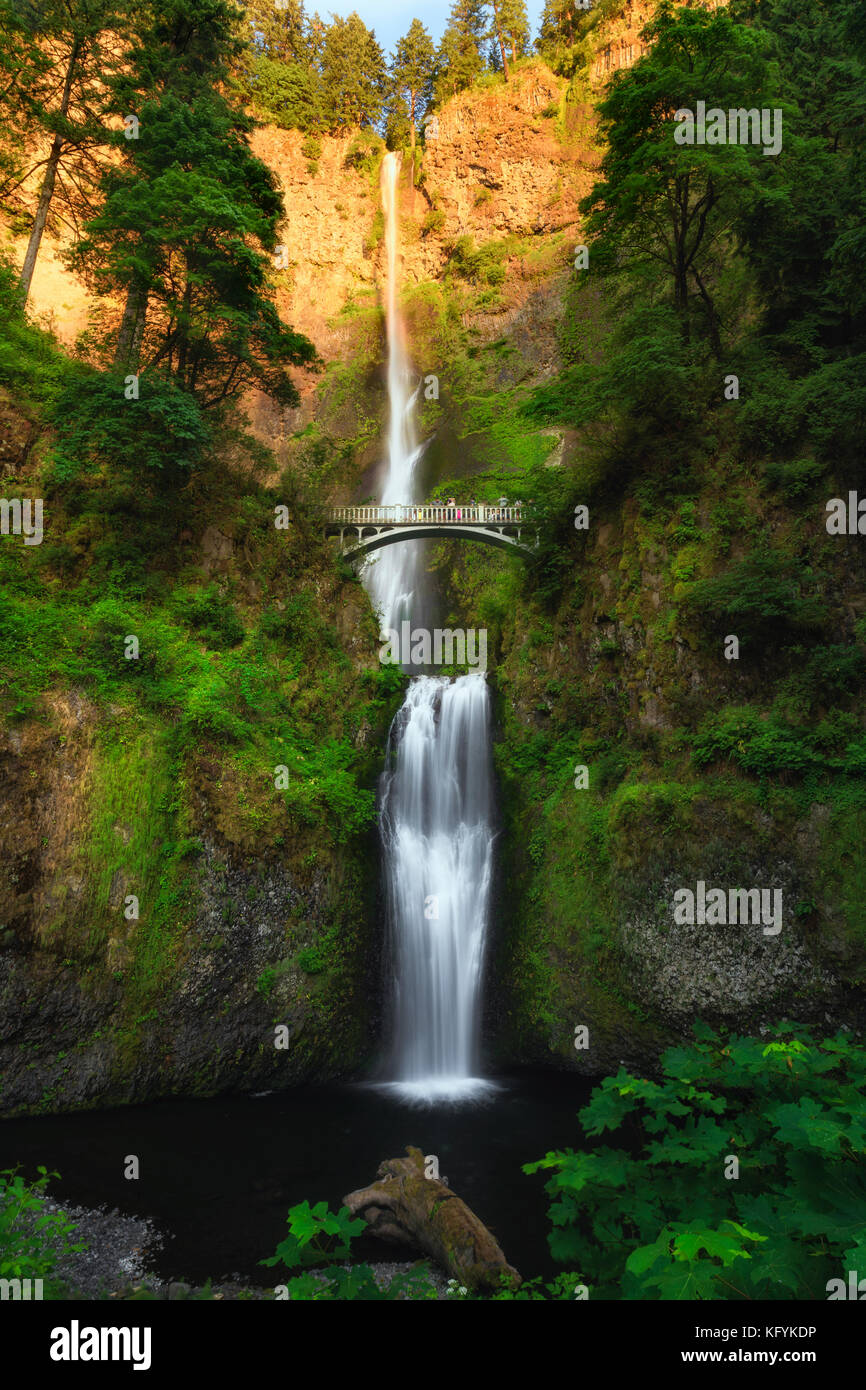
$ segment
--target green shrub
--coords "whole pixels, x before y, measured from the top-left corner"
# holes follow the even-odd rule
[[[681,600],[684,608],[715,633],[735,633],[744,647],[749,644],[779,645],[799,631],[819,629],[828,619],[828,610],[817,589],[822,576],[789,557],[771,552],[755,552],[717,576],[701,580],[689,586]]]
[[[755,708],[747,706],[727,709],[720,714],[710,715],[704,720],[698,733],[691,738],[692,756],[698,767],[718,761],[732,761],[750,774],[764,777],[784,773],[805,774],[825,767],[826,759],[815,752],[807,731],[779,724]]]
[[[62,1257],[85,1250],[85,1244],[68,1239],[75,1228],[62,1210],[48,1211],[45,1206],[48,1180],[60,1176],[39,1166],[40,1177],[30,1184],[16,1171],[8,1169],[0,1172],[0,1279],[41,1279],[44,1285],[43,1296],[60,1297],[64,1292],[56,1276],[56,1268]]]
[[[419,1264],[407,1272],[396,1276],[383,1288],[379,1288],[369,1264],[357,1264],[346,1267],[333,1261],[345,1261],[350,1257],[352,1241],[365,1229],[366,1223],[360,1219],[353,1219],[347,1207],[342,1207],[334,1214],[323,1201],[313,1207],[306,1201],[292,1207],[287,1214],[288,1233],[272,1256],[259,1262],[269,1268],[280,1265],[289,1270],[305,1270],[288,1279],[282,1287],[290,1301],[393,1301],[399,1299],[436,1299],[436,1293],[427,1264]]]
[[[811,491],[824,475],[824,466],[815,459],[809,457],[795,460],[782,462],[770,462],[765,466],[764,473],[770,487],[781,492],[787,501],[794,501]]]
[[[179,596],[174,603],[179,615],[186,623],[197,631],[208,647],[219,650],[236,647],[245,638],[244,626],[232,604],[220,591],[214,582],[194,593]]]
[[[363,129],[356,134],[351,141],[344,160],[345,167],[355,169],[363,173],[371,180],[377,176],[385,150],[385,141],[371,129]]]
[[[618,1131],[619,1145],[552,1153],[523,1171],[552,1170],[549,1247],[557,1260],[579,1271],[593,1298],[660,1300],[826,1299],[828,1281],[866,1267],[866,1052],[843,1033],[818,1043],[806,1028],[780,1025],[769,1040],[720,1035],[699,1024],[695,1043],[669,1049],[662,1058],[662,1078],[655,1082],[621,1070],[598,1085],[579,1118],[585,1137]],[[739,1159],[738,1181],[726,1180],[732,1154]]]
[[[364,251],[368,254],[372,253],[381,241],[384,235],[385,222],[384,221],[384,215],[380,207],[374,215],[373,221],[369,232],[364,240],[363,247]]]
[[[493,286],[503,284],[506,272],[503,262],[507,253],[506,242],[490,241],[476,248],[471,237],[467,235],[460,237],[453,246],[447,265],[448,271],[478,286],[488,285]]]
[[[305,973],[313,975],[324,972],[327,967],[327,960],[320,945],[313,945],[300,949],[297,957],[299,966]]]
[[[441,231],[445,224],[445,216],[444,212],[438,209],[432,209],[424,217],[421,224],[421,231],[424,236]]]
[[[60,482],[106,467],[144,474],[159,470],[165,479],[180,481],[199,461],[211,438],[211,430],[195,400],[171,379],[151,371],[140,374],[138,400],[125,399],[124,375],[115,371],[103,373],[83,368],[68,373],[66,382],[53,401],[50,417],[56,435],[53,450],[54,476]]]

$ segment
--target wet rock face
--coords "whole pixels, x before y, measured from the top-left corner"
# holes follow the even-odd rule
[[[212,843],[206,845],[194,884],[194,914],[175,973],[158,998],[145,1001],[138,1024],[129,1011],[124,972],[113,968],[125,960],[110,950],[85,973],[73,960],[58,961],[49,951],[25,951],[15,946],[0,949],[0,1114],[45,1109],[54,1111],[144,1101],[169,1094],[209,1094],[228,1089],[269,1088],[349,1073],[373,1045],[372,1028],[364,1013],[334,1008],[328,994],[345,999],[353,992],[345,979],[330,980],[311,1001],[311,978],[300,969],[286,942],[285,924],[290,913],[307,922],[329,911],[333,894],[323,873],[301,888],[289,867],[238,862],[231,866]],[[360,919],[355,923],[359,944],[350,974],[365,976]],[[286,1027],[285,1046],[276,1047],[276,1027]]]
[[[740,1029],[760,1023],[776,1012],[780,1016],[803,1015],[802,996],[805,985],[809,1000],[806,1014],[822,1021],[838,1011],[841,981],[816,959],[793,922],[793,894],[783,890],[788,907],[779,937],[765,936],[760,922],[676,923],[672,903],[682,886],[678,878],[667,878],[657,903],[647,900],[642,910],[630,914],[621,924],[619,934],[633,998],[675,1030],[686,1034],[695,1020],[732,1025]],[[767,883],[766,875],[757,864],[754,869],[754,883]]]
[[[120,719],[74,692],[45,697],[41,718],[0,730],[0,1113],[65,1110],[146,1100],[171,1094],[210,1094],[230,1088],[265,1088],[348,1074],[373,1048],[378,976],[375,913],[368,910],[365,844],[335,849],[314,839],[280,846],[233,844],[216,827],[235,802],[217,760],[195,762],[206,796],[189,773],[188,855],[164,854],[161,837],[140,844],[140,806],[130,792],[122,761],[118,778],[106,783],[105,741],[119,748],[130,734]],[[124,860],[143,846],[156,876],[148,889]],[[120,809],[106,820],[108,843],[94,835],[95,815],[107,795]],[[124,910],[130,893],[140,895],[140,914],[130,918]],[[136,762],[135,782],[148,771]]]

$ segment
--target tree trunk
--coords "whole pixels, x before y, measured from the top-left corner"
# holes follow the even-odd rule
[[[114,360],[115,367],[129,367],[133,372],[137,370],[141,343],[146,319],[147,301],[147,292],[144,286],[134,282],[128,287],[126,300],[119,330]]]
[[[411,169],[410,214],[414,216],[415,204],[415,194],[416,172],[415,158],[416,140],[415,106],[416,100],[416,93],[410,89],[410,116],[411,138]]]
[[[492,0],[492,4],[494,15],[494,28],[502,60],[505,80],[509,81],[509,73],[505,47],[503,40],[499,15],[499,9],[496,0]]]
[[[506,1257],[491,1233],[471,1210],[439,1179],[425,1177],[425,1156],[416,1148],[408,1147],[409,1157],[384,1161],[377,1170],[380,1181],[345,1196],[342,1200],[354,1216],[360,1216],[368,1225],[372,1233],[388,1241],[420,1248],[467,1288],[500,1289],[502,1276],[512,1288],[521,1285],[521,1276],[506,1262]]]
[[[698,272],[692,267],[692,273],[696,282],[701,298],[705,305],[708,317],[709,332],[711,349],[716,359],[720,361],[722,357],[719,322],[714,303]]]
[[[55,187],[57,172],[63,148],[63,137],[58,131],[54,136],[25,257],[20,279],[25,304],[28,298],[37,259]],[[60,117],[66,118],[71,98],[71,92],[82,44],[77,38],[73,43],[68,62],[59,112]]]

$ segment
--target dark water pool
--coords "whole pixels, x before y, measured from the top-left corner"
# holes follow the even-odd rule
[[[285,1232],[286,1208],[305,1199],[338,1205],[344,1193],[373,1181],[379,1161],[401,1155],[410,1143],[439,1158],[440,1172],[494,1232],[509,1260],[525,1277],[556,1272],[545,1242],[549,1227],[543,1174],[527,1177],[520,1164],[543,1156],[549,1148],[579,1147],[576,1114],[588,1098],[592,1083],[580,1078],[546,1073],[523,1073],[498,1080],[500,1088],[488,1101],[452,1108],[417,1109],[370,1088],[352,1086],[303,1088],[256,1097],[235,1096],[199,1101],[171,1101],[101,1112],[0,1121],[0,1169],[21,1163],[30,1176],[38,1163],[60,1171],[52,1192],[73,1204],[115,1206],[125,1213],[148,1217],[171,1236],[153,1261],[159,1275],[200,1282],[238,1275],[267,1286],[274,1276],[256,1262],[272,1253]],[[395,1258],[395,1248],[368,1238],[356,1247],[363,1258]],[[132,1153],[140,1159],[139,1181],[123,1179],[124,1158]]]

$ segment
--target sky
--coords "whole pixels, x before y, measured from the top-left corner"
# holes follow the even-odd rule
[[[375,31],[377,40],[386,54],[390,54],[398,41],[407,31],[413,18],[417,16],[422,21],[436,43],[441,39],[452,5],[452,0],[345,0],[341,3],[325,0],[307,0],[305,7],[308,13],[318,10],[323,18],[329,18],[333,12],[344,17],[355,10],[369,27]],[[532,39],[536,37],[544,0],[527,0],[527,12],[530,20]]]

